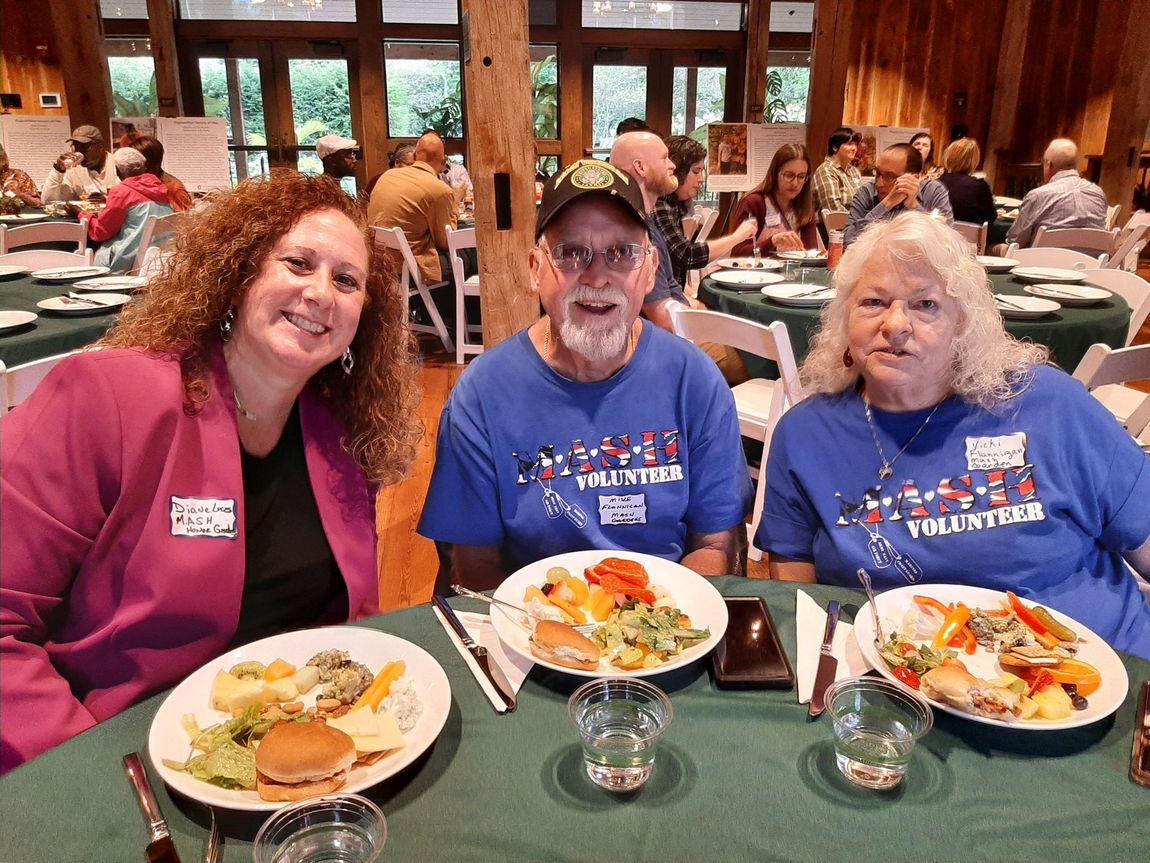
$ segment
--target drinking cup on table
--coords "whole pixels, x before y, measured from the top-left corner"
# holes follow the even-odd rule
[[[379,859],[387,839],[387,825],[384,813],[371,801],[357,794],[339,794],[303,800],[279,810],[266,821],[255,837],[253,849],[253,863],[315,863],[338,860],[342,863],[373,863]]]
[[[578,688],[569,699],[569,713],[582,739],[584,767],[591,780],[600,787],[613,792],[628,792],[638,790],[653,772],[658,740],[671,724],[673,717],[672,703],[661,689],[640,679],[606,678],[592,681]]]
[[[866,676],[842,679],[829,687],[825,696],[827,711],[831,716],[835,739],[835,755],[837,768],[852,783],[884,791],[898,786],[905,774],[917,741],[929,731],[933,724],[933,713],[924,699],[884,679]]]

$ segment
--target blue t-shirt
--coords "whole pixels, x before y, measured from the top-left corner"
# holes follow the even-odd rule
[[[679,561],[687,549],[688,533],[718,533],[741,524],[753,499],[733,399],[714,362],[690,343],[645,322],[633,359],[609,380],[578,384],[562,377],[542,360],[525,330],[474,360],[456,385],[441,415],[435,467],[419,527],[420,534],[447,543],[480,546],[501,546],[505,565],[513,569],[551,555],[582,549],[625,549]]]
[[[918,437],[894,463],[892,477],[884,481],[877,476],[882,464],[866,420],[862,399],[856,391],[811,397],[785,414],[774,432],[768,463],[768,485],[756,545],[773,554],[814,563],[819,582],[858,587],[857,568],[867,567],[878,590],[916,582],[969,584],[1013,592],[1064,612],[1094,630],[1116,648],[1150,660],[1150,609],[1120,554],[1140,548],[1150,536],[1150,459],[1108,412],[1078,382],[1054,368],[1039,367],[1026,391],[990,412],[954,397],[944,401]],[[929,410],[904,413],[873,411],[879,441],[887,458],[892,458],[926,420]]]

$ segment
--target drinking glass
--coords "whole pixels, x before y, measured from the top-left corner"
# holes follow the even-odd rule
[[[589,777],[598,786],[613,792],[628,792],[637,790],[646,782],[653,770],[658,740],[671,724],[673,716],[672,703],[661,689],[642,680],[625,678],[607,678],[592,681],[578,688],[569,699],[569,713],[582,739],[584,767]]]
[[[832,720],[835,738],[836,766],[848,780],[865,787],[883,790],[895,788],[904,776],[917,741],[929,731],[933,724],[933,713],[925,700],[886,680],[874,677],[852,677],[836,682],[826,691],[826,705]]]
[[[373,863],[379,859],[387,838],[387,825],[384,813],[371,801],[357,794],[343,794],[303,800],[280,810],[266,821],[254,838],[253,863]]]

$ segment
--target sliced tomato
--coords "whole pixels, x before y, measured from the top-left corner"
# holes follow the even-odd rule
[[[600,580],[599,574],[594,567],[586,567],[584,573],[585,578],[589,584],[598,584]]]
[[[916,690],[919,690],[921,683],[918,674],[908,667],[895,667],[892,673],[899,681]]]
[[[640,586],[630,584],[613,574],[601,575],[600,580],[600,585],[607,593],[619,593],[631,598],[637,599],[652,606],[656,600],[654,593]]]

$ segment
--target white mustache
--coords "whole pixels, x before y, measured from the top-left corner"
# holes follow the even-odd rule
[[[609,303],[621,307],[625,307],[627,303],[627,298],[625,293],[622,289],[610,287],[606,288],[594,288],[586,286],[576,286],[566,295],[565,304],[568,309],[574,304],[581,303]]]

